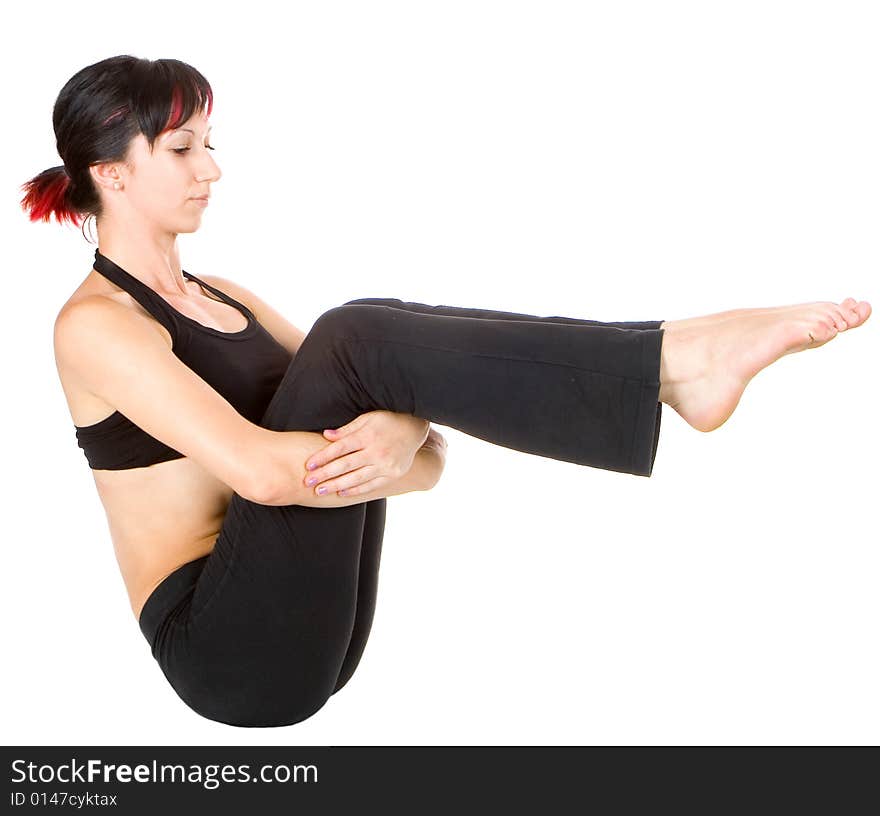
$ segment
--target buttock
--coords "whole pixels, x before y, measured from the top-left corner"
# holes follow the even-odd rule
[[[189,607],[196,584],[210,555],[209,554],[186,563],[175,569],[158,584],[148,597],[142,608],[138,621],[141,630],[148,642],[155,658],[156,651],[155,646],[161,632],[178,623],[189,614]]]
[[[178,567],[156,587],[146,601],[138,623],[162,672],[178,696],[199,715],[229,724],[254,726],[290,724],[313,714],[333,693],[350,643],[356,617],[360,554],[366,508],[363,504],[340,508],[257,505],[234,493],[213,552]]]

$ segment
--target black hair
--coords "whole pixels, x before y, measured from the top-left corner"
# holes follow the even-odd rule
[[[32,221],[42,220],[48,222],[54,213],[57,223],[67,222],[80,227],[90,215],[96,218],[102,215],[101,199],[88,167],[95,164],[126,161],[132,141],[140,132],[147,138],[151,152],[157,138],[164,132],[179,127],[198,111],[205,110],[210,117],[213,107],[213,94],[207,79],[192,66],[175,59],[150,60],[127,55],[108,58],[81,69],[66,82],[55,101],[52,117],[57,150],[64,163],[45,170],[20,186],[25,193],[20,203]]]

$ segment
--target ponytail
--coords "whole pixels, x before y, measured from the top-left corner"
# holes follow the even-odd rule
[[[20,203],[32,222],[42,220],[48,223],[54,213],[57,223],[67,221],[75,226],[81,226],[82,216],[71,202],[71,180],[63,164],[44,171],[20,187],[25,193]]]

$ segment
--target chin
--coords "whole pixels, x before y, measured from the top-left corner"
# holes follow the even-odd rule
[[[196,219],[198,220],[175,224],[173,231],[178,234],[187,234],[196,232],[201,226],[201,219]]]

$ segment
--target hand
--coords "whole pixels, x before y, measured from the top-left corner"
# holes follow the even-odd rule
[[[327,429],[322,434],[333,442],[310,457],[305,463],[307,471],[303,481],[305,485],[313,487],[317,493],[319,487],[326,488],[325,493],[334,492],[347,496],[370,492],[404,475],[411,467],[416,453],[426,440],[431,422],[411,415],[383,410],[366,412],[338,429]]]
[[[430,427],[425,441],[422,447],[430,447],[445,452],[448,446],[446,439],[435,428]]]

